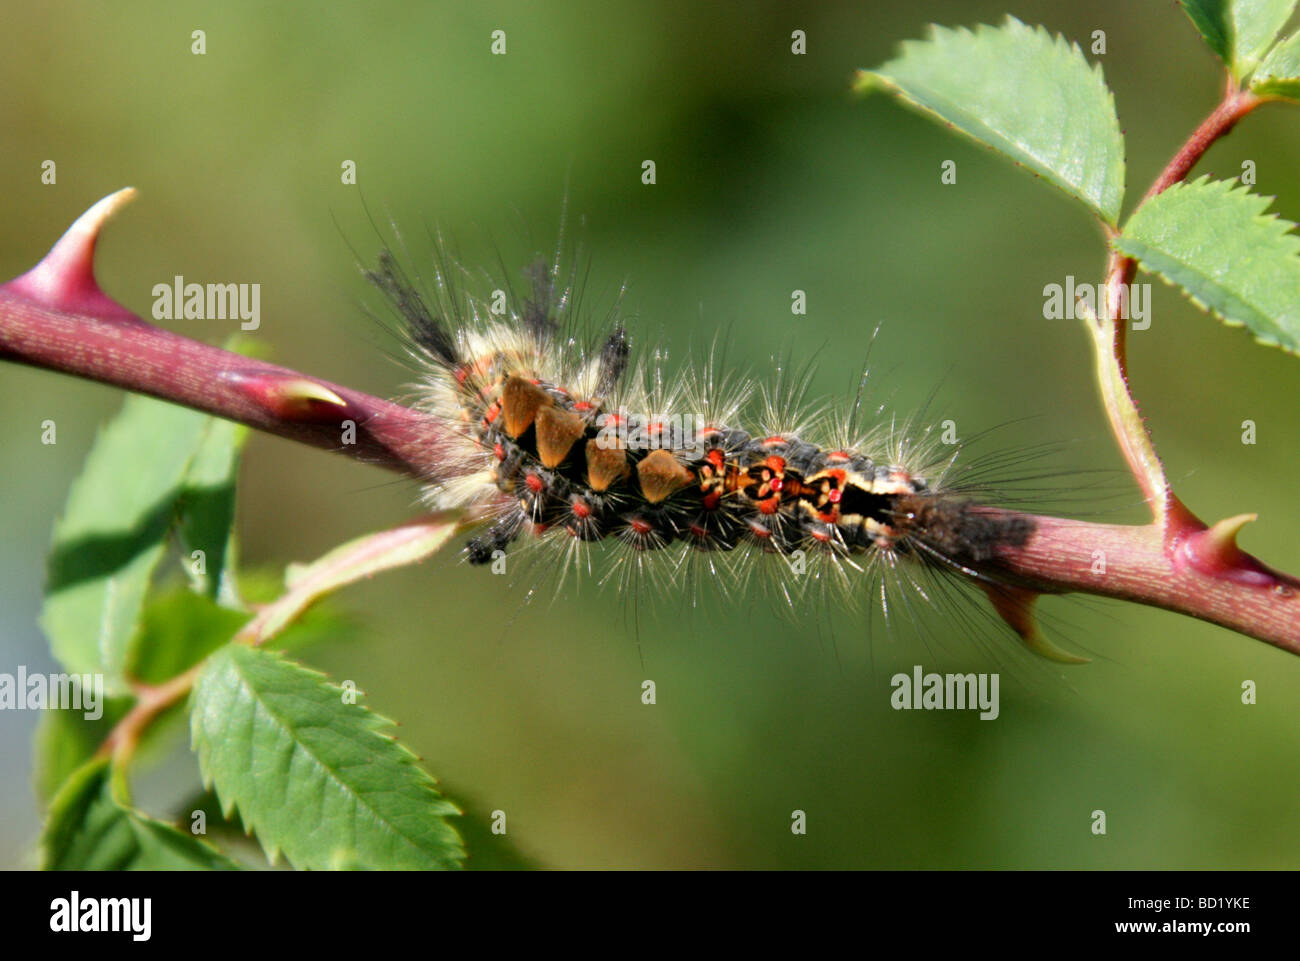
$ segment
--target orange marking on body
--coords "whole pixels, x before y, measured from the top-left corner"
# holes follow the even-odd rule
[[[764,462],[767,467],[775,473],[779,474],[784,472],[785,466],[785,460],[779,456],[773,455],[766,458]]]
[[[779,508],[779,497],[770,497],[759,502],[758,506],[760,511],[765,514],[774,514],[778,512]]]

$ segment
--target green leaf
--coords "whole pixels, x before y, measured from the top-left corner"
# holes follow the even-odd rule
[[[1179,4],[1214,52],[1226,63],[1230,63],[1232,58],[1231,45],[1232,28],[1228,12],[1229,0],[1178,0]]]
[[[52,801],[42,841],[43,866],[44,870],[234,870],[238,866],[201,840],[145,815],[119,802],[114,793],[109,763],[105,758],[86,763],[74,773]]]
[[[1293,12],[1297,0],[1178,0],[1181,6],[1211,48],[1230,68],[1234,77],[1240,80],[1250,74]]]
[[[295,867],[314,870],[358,866],[377,869],[458,868],[466,856],[459,835],[446,819],[460,812],[437,792],[434,779],[417,765],[415,757],[386,733],[391,722],[350,701],[345,692],[316,673],[269,652],[233,644],[212,655],[200,676],[191,700],[192,737],[206,784],[213,784],[227,814],[237,809],[245,824],[254,831],[273,863],[282,852]]]
[[[248,428],[228,421],[211,418],[203,439],[187,473],[185,486],[181,494],[179,536],[184,555],[183,562],[196,589],[230,607],[241,607],[233,579],[234,547],[235,494],[240,452],[249,434]],[[194,557],[193,551],[202,551],[201,559]]]
[[[182,673],[231,640],[250,618],[249,614],[223,607],[207,597],[182,587],[174,587],[149,601],[143,613],[139,634],[132,644],[128,661],[128,674],[148,684],[159,684]]]
[[[1264,215],[1272,199],[1256,195],[1230,181],[1212,181],[1204,177],[1192,183],[1176,185],[1147,201],[1134,213],[1113,245],[1167,281],[1182,287],[1192,300],[1230,324],[1247,326],[1259,342],[1300,353],[1300,238],[1291,232],[1295,225],[1274,215]]]
[[[906,104],[937,119],[1021,164],[1087,205],[1108,223],[1117,223],[1124,192],[1124,145],[1111,93],[1105,84],[1099,67],[1090,66],[1077,46],[1010,17],[1001,27],[981,25],[973,31],[932,26],[928,40],[904,42],[900,56],[874,71],[859,73],[858,90],[887,89]]]
[[[1233,25],[1233,74],[1239,79],[1249,76],[1269,49],[1281,29],[1294,11],[1296,0],[1231,0],[1230,6]]]
[[[80,476],[73,483],[63,515],[56,524],[41,622],[56,657],[72,673],[103,673],[107,692],[120,693],[125,689],[123,673],[129,642],[135,633],[151,576],[164,551],[165,540],[174,518],[176,501],[210,419],[202,414],[134,394],[127,398],[120,413],[101,430]]]
[[[1252,77],[1250,85],[1253,92],[1261,96],[1278,96],[1300,101],[1300,32],[1291,36],[1274,48]]]

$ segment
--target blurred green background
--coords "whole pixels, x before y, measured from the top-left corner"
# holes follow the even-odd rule
[[[398,393],[406,376],[358,305],[371,301],[348,246],[369,258],[378,247],[361,202],[415,234],[436,223],[474,264],[501,254],[512,269],[553,245],[566,196],[572,230],[590,254],[592,300],[606,305],[625,280],[633,335],[679,362],[723,331],[729,367],[769,372],[774,352],[815,361],[812,398],[843,399],[876,328],[877,398],[906,413],[939,388],[929,420],[955,419],[963,435],[1006,422],[997,444],[1061,443],[1049,469],[1120,469],[1088,372],[1086,339],[1073,322],[1042,319],[1043,285],[1100,278],[1102,238],[1084,210],[1032,178],[880,97],[860,101],[848,94],[853,69],[878,64],[930,22],[971,25],[1011,14],[1081,40],[1106,31],[1105,69],[1128,140],[1129,196],[1140,194],[1220,91],[1217,63],[1173,2],[594,2],[6,4],[1,32],[0,275],[22,273],[93,200],[130,183],[141,195],[100,241],[99,278],[116,298],[148,317],[153,284],[173,278],[262,284],[262,331],[276,361],[380,394]],[[1009,640],[955,619],[868,633],[867,614],[810,607],[780,618],[760,591],[683,616],[679,596],[641,595],[636,604],[590,583],[533,606],[453,553],[352,589],[342,599],[366,625],[362,638],[306,651],[309,662],[357,683],[450,790],[485,810],[504,809],[519,848],[549,867],[1300,867],[1299,658],[1185,617],[1101,600],[1046,600],[1058,641],[1094,653],[1092,665],[1065,670],[1029,659]],[[1152,328],[1131,337],[1133,385],[1181,496],[1206,519],[1257,510],[1243,546],[1281,568],[1300,570],[1295,507],[1300,363],[1212,320],[1157,282]],[[55,669],[36,624],[49,531],[96,430],[121,404],[119,391],[0,364],[0,671]],[[331,454],[257,436],[245,455],[239,520],[247,564],[282,566],[413,514],[416,487]],[[1198,171],[1232,178],[1250,158],[1282,215],[1300,218],[1300,111],[1264,108],[1209,152]],[[0,866],[27,866],[41,817],[30,787],[32,713],[0,714]],[[890,710],[888,676],[918,663],[935,671],[1002,671],[1001,718]],[[141,802],[160,814],[198,768],[181,749],[163,778],[145,778]],[[1136,491],[1120,475],[1096,501],[1074,505],[1116,522],[1141,520]],[[232,325],[179,320],[168,327],[219,343]],[[791,324],[790,291],[807,290],[808,315]],[[340,163],[356,160],[361,190],[340,184]],[[58,422],[58,446],[39,444],[43,419]],[[957,160],[958,184],[940,186],[942,160]],[[1240,705],[1242,680],[1258,682],[1259,704]],[[1092,810],[1107,811],[1108,836],[1090,834]],[[507,55],[489,54],[491,30],[506,30]],[[808,835],[791,835],[791,810],[807,811]],[[807,55],[790,54],[791,30],[807,31]],[[39,183],[44,159],[57,161],[57,186]],[[1240,444],[1242,420],[1258,423],[1257,445]],[[206,30],[207,55],[190,54],[192,30]],[[641,184],[642,160],[657,161],[658,184]],[[658,704],[641,705],[644,678],[657,681]]]

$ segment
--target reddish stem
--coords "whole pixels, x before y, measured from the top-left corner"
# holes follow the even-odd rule
[[[64,312],[32,301],[0,287],[0,358],[71,374],[178,403],[264,431],[420,477],[438,477],[449,433],[443,422],[421,412],[367,394],[186,338],[134,318],[130,323]],[[355,423],[355,444],[344,444],[347,421]],[[320,399],[333,394],[341,403]]]
[[[1249,91],[1238,90],[1231,82],[1222,101],[1191,135],[1162,171],[1143,197],[1141,203],[1183,180],[1212,144],[1231,131],[1241,119],[1262,103],[1263,99]]]
[[[1045,593],[1082,592],[1150,605],[1210,621],[1300,655],[1300,579],[1272,570],[1235,546],[1229,534],[1225,539],[1192,519],[1187,532],[1170,547],[1161,527],[1098,524],[1046,516],[1034,516],[1036,531],[1022,547],[1002,549],[1001,558],[1005,571],[1026,586]]]

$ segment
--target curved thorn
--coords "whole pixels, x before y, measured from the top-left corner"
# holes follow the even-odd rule
[[[100,319],[119,322],[144,323],[138,316],[106,295],[97,284],[94,274],[94,257],[96,242],[103,226],[116,212],[135,198],[136,188],[127,187],[105,197],[90,207],[73,223],[39,263],[29,271],[3,285],[3,288],[54,309],[91,315]]]
[[[1026,648],[1038,655],[1058,663],[1069,664],[1089,664],[1091,659],[1071,653],[1055,645],[1042,634],[1032,611],[1040,593],[1023,588],[1000,584],[981,584],[997,612],[1015,632]]]

